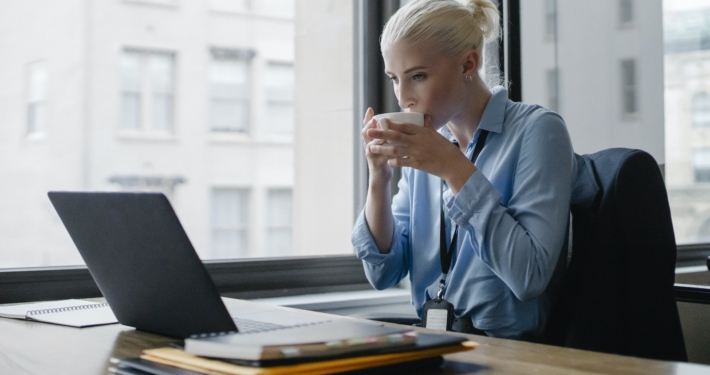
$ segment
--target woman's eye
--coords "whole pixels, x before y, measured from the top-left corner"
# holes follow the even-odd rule
[[[420,74],[416,74],[411,78],[415,81],[420,81],[426,78],[427,77],[423,74],[419,73]]]
[[[389,76],[388,78],[395,83],[397,82],[397,78],[392,76]]]

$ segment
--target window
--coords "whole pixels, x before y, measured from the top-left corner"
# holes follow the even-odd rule
[[[692,123],[692,127],[701,128],[710,127],[710,97],[707,92],[700,92],[693,95],[691,102],[690,114]]]
[[[636,114],[637,110],[636,63],[634,59],[629,59],[621,61],[621,77],[622,89],[621,102],[623,114],[628,115]]]
[[[559,111],[559,102],[558,87],[559,73],[557,68],[552,68],[554,69],[549,69],[546,73],[546,77],[548,96],[548,109],[556,112]]]
[[[633,20],[633,0],[619,0],[619,21],[621,25],[630,24]]]
[[[710,182],[710,149],[704,149],[700,150],[693,151],[693,166],[695,182],[703,183]]]
[[[555,40],[557,37],[557,0],[545,0],[545,35],[548,40]]]
[[[46,129],[46,112],[47,86],[48,74],[46,64],[42,62],[27,65],[27,82],[26,86],[27,98],[27,131],[29,134],[36,133],[43,133]]]
[[[176,6],[179,0],[122,0],[130,3],[130,2],[155,5],[170,6]]]
[[[213,189],[211,199],[211,257],[216,258],[240,258],[248,255],[248,202],[249,193],[247,189],[221,189]]]
[[[250,10],[252,6],[252,0],[210,0],[211,8],[216,10],[234,12],[245,12]]]
[[[296,0],[257,0],[254,5],[254,10],[260,14],[271,16],[282,17],[288,17],[293,14],[294,14],[295,10]]]
[[[252,52],[237,50],[211,49],[212,59],[210,63],[209,85],[210,89],[210,130],[214,132],[245,133],[249,132],[250,114],[250,61],[253,56]]]
[[[553,107],[552,95],[553,71],[558,71],[558,112],[566,122],[576,154],[587,154],[611,147],[637,148],[649,152],[663,168],[677,243],[683,245],[706,241],[707,236],[698,234],[706,219],[710,200],[705,197],[710,189],[710,143],[704,135],[710,125],[710,93],[705,84],[710,71],[710,6],[709,0],[687,1],[682,0],[648,1],[617,0],[613,1],[561,1],[557,2],[558,38],[551,46],[549,39],[539,37],[551,32],[551,1],[520,1],[521,41],[522,101]],[[559,79],[559,72],[564,72],[564,79]],[[632,24],[634,28],[620,27]]]
[[[125,131],[152,133],[169,133],[173,131],[174,101],[174,56],[169,53],[143,51],[130,49],[123,52],[121,58],[121,87],[120,128]]]
[[[709,218],[702,222],[702,223],[698,228],[696,241],[699,242],[706,243],[710,243],[710,218]]]
[[[0,174],[11,176],[13,183],[0,187],[0,237],[4,240],[0,255],[0,268],[65,266],[82,265],[82,260],[45,194],[51,190],[96,191],[159,191],[167,195],[200,258],[218,263],[228,259],[274,256],[353,255],[349,237],[358,207],[353,201],[355,187],[354,154],[360,148],[355,117],[355,58],[356,4],[351,1],[338,1],[326,6],[314,0],[295,0],[246,1],[168,1],[176,6],[152,6],[160,2],[106,1],[92,2],[91,13],[46,0],[6,8],[3,17],[28,21],[0,23],[0,35],[15,35],[0,58],[0,122],[13,133],[0,139]],[[33,129],[52,130],[55,125],[60,131],[51,143],[33,144],[22,137]],[[249,10],[244,14],[216,11],[218,2]],[[52,116],[47,118],[47,72],[51,73]],[[46,17],[26,19],[40,5]],[[90,30],[74,26],[92,24]]]
[[[292,254],[292,193],[291,189],[269,189],[267,195],[267,207],[266,211],[267,215],[266,230],[266,250],[267,256],[284,256]]]
[[[133,191],[156,192],[162,193],[169,199],[175,203],[173,199],[176,186],[187,181],[181,177],[172,177],[152,175],[153,176],[125,175],[116,175],[109,177],[109,182],[118,185],[121,191],[125,191],[129,192]]]
[[[277,135],[293,135],[295,119],[294,106],[294,87],[295,81],[293,65],[280,63],[269,63],[266,67],[265,89],[266,103],[266,118],[265,127],[267,133]]]

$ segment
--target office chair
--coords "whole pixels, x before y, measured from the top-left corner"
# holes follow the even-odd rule
[[[648,153],[638,150],[616,148],[604,150],[590,155],[575,155],[578,169],[574,182],[571,202],[572,222],[572,248],[571,259],[550,313],[543,342],[561,346],[662,360],[688,361],[673,289],[675,274],[676,246],[665,184],[656,161]]]

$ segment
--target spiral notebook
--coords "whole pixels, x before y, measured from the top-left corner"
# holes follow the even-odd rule
[[[75,327],[83,327],[119,323],[108,304],[78,300],[62,300],[58,301],[41,302],[8,306],[0,306],[0,317],[9,318],[30,320]]]

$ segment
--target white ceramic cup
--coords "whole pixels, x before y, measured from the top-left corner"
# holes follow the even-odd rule
[[[422,113],[410,112],[393,112],[391,113],[385,113],[373,116],[380,125],[382,129],[387,130],[387,121],[382,121],[385,119],[396,122],[403,123],[409,123],[420,126],[424,126],[424,116]]]

